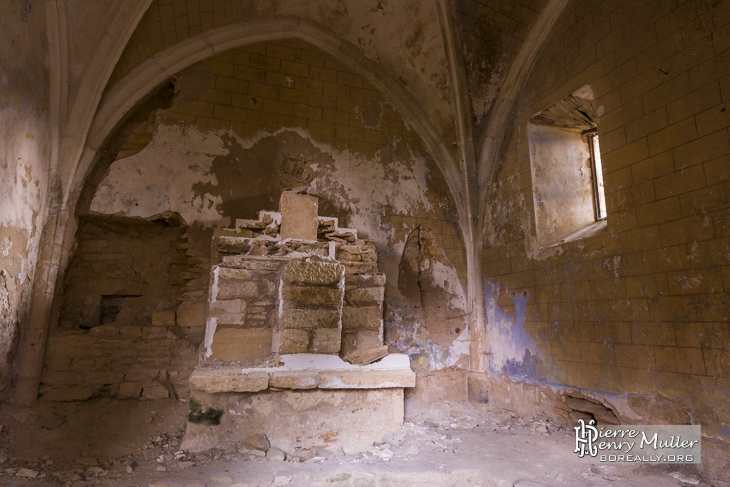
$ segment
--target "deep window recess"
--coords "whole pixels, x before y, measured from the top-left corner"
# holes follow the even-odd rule
[[[562,100],[532,117],[529,121],[527,129],[531,168],[536,237],[539,246],[544,247],[588,236],[598,229],[604,228],[607,213],[600,153],[600,147],[597,132],[598,118],[595,112],[591,87],[586,85]]]

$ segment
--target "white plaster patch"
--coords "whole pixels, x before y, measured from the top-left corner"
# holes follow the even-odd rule
[[[222,197],[205,194],[201,197],[196,197],[192,187],[197,183],[219,184],[211,172],[212,162],[216,157],[230,154],[221,137],[215,133],[203,133],[193,127],[158,124],[151,142],[139,153],[113,163],[107,176],[98,187],[90,208],[92,212],[111,214],[122,212],[126,216],[148,217],[166,211],[176,211],[189,223],[196,221],[209,225],[230,223],[215,209],[222,201]]]
[[[10,238],[9,237],[5,237],[0,244],[0,256],[1,254],[4,258],[5,257],[9,256],[10,249],[12,248],[12,242]]]

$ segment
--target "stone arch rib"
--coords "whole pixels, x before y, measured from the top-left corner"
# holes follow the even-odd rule
[[[248,44],[286,38],[297,38],[313,45],[334,57],[362,76],[376,88],[383,92],[386,98],[421,138],[427,150],[431,154],[447,182],[461,217],[465,207],[465,199],[458,166],[434,125],[419,103],[406,89],[403,85],[378,63],[366,57],[359,48],[312,22],[298,18],[278,18],[232,25],[204,32],[177,44],[144,61],[108,91],[94,116],[84,148],[74,172],[72,183],[68,189],[67,201],[74,205],[93,163],[95,155],[118,124],[129,111],[159,84],[191,65],[226,50]]]

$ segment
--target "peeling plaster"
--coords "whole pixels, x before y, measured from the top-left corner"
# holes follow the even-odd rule
[[[105,214],[121,213],[130,217],[148,217],[166,211],[178,212],[189,225],[195,221],[208,225],[231,223],[216,210],[216,205],[222,203],[222,198],[206,194],[194,194],[193,185],[200,183],[219,184],[211,171],[215,156],[229,155],[229,151],[221,138],[210,134],[205,134],[193,128],[187,128],[177,125],[167,125],[159,124],[156,130],[151,143],[137,154],[114,162],[107,177],[100,183],[91,204],[90,211]],[[171,165],[186,164],[186,171],[176,170],[174,179],[170,177]]]
[[[436,243],[430,231],[416,228],[410,234],[402,252],[398,275],[398,289],[392,289],[384,323],[388,345],[410,356],[415,370],[439,370],[449,367],[467,367],[470,350],[469,313],[465,294],[454,267],[448,260],[443,251]]]
[[[342,150],[316,140],[305,130],[297,128],[282,128],[272,133],[261,131],[252,136],[242,137],[232,131],[223,130],[202,132],[195,126],[169,125],[159,118],[150,143],[136,154],[113,162],[93,198],[90,210],[97,213],[147,217],[167,211],[177,212],[190,224],[201,224],[207,227],[228,226],[234,218],[254,217],[260,210],[277,210],[280,190],[304,185],[308,192],[319,196],[320,216],[338,217],[341,226],[356,228],[361,237],[372,239],[379,253],[379,265],[387,275],[386,308],[393,310],[392,301],[398,279],[397,263],[406,242],[397,236],[404,228],[388,221],[392,217],[418,215],[422,217],[438,210],[451,214],[448,199],[430,192],[431,167],[426,155],[408,143],[393,137],[388,144],[370,154]],[[441,289],[451,314],[463,322],[447,347],[438,346],[416,331],[406,348],[428,360],[426,367],[432,370],[468,365],[469,337],[466,298],[456,270],[439,247],[439,258],[428,262],[426,269],[435,288]],[[366,116],[373,124],[382,114],[382,107],[374,105]],[[205,336],[202,353],[209,355],[211,336]]]
[[[11,379],[11,368],[18,352],[18,339],[27,326],[33,280],[36,267],[42,230],[46,222],[47,194],[50,177],[49,157],[51,136],[49,125],[49,62],[45,3],[16,2],[5,2],[0,5],[0,67],[0,168],[0,273],[2,277],[0,285],[0,400],[4,399]]]
[[[534,338],[524,329],[527,302],[529,298],[528,294],[515,294],[511,297],[514,304],[515,316],[511,316],[502,310],[497,304],[500,292],[499,286],[486,279],[484,287],[487,324],[487,340],[490,345],[492,353],[489,358],[489,371],[493,373],[501,373],[513,378],[537,380],[542,377],[542,360],[538,355],[538,348]]]
[[[226,197],[220,192],[221,184],[236,184],[232,181],[221,182],[214,165],[219,157],[228,167],[237,166],[236,178],[252,177],[239,157],[261,144],[268,144],[284,158],[299,155],[302,161],[313,159],[306,165],[308,192],[320,196],[320,216],[337,216],[327,212],[339,212],[342,226],[358,229],[363,237],[374,240],[379,252],[398,256],[405,242],[394,242],[396,228],[383,219],[387,215],[408,215],[434,211],[436,206],[426,196],[430,172],[425,156],[416,152],[406,143],[393,139],[390,145],[380,149],[372,156],[339,149],[317,141],[305,130],[297,128],[283,128],[273,133],[259,132],[253,137],[242,138],[232,131],[212,131],[204,133],[193,127],[158,123],[151,143],[139,153],[112,163],[108,174],[100,184],[91,204],[90,212],[147,217],[166,211],[178,212],[189,225],[196,221],[208,226],[228,226],[234,218],[243,216],[224,209]],[[275,182],[282,177],[271,163],[278,155],[264,152],[255,162],[268,171],[260,175]],[[260,209],[275,210],[278,205],[278,188],[272,187],[264,191],[270,208],[248,208],[254,216]],[[302,149],[290,155],[286,144]],[[268,182],[263,179],[257,185],[264,187]]]

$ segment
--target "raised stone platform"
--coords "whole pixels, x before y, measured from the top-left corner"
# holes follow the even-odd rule
[[[415,386],[415,373],[411,371],[408,356],[401,354],[392,354],[375,363],[367,365],[352,365],[335,356],[316,354],[281,355],[282,366],[276,367],[242,368],[229,365],[205,365],[197,367],[190,378],[191,396],[191,412],[182,446],[184,450],[196,452],[214,448],[229,449],[252,435],[265,433],[272,445],[292,454],[302,450],[327,449],[334,452],[341,448],[347,452],[361,451],[382,438],[384,434],[401,430],[403,422],[403,388]]]
[[[270,367],[244,368],[229,365],[199,365],[190,376],[190,389],[209,393],[230,392],[256,392],[272,387],[283,389],[351,389],[374,388],[402,388],[415,386],[415,373],[410,369],[409,358],[404,354],[391,354],[376,363],[365,365],[352,365],[333,355],[309,354],[281,355],[282,367]]]

